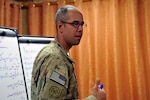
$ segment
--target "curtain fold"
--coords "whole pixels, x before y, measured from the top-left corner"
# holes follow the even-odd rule
[[[4,17],[4,0],[0,0],[0,26],[4,25],[4,19],[3,21]]]
[[[10,27],[18,28],[17,29],[19,34],[23,33],[22,32],[22,30],[21,23],[22,23],[21,20],[21,6],[20,5],[12,4],[11,3],[10,10],[11,8],[10,15]]]
[[[28,34],[31,35],[38,36],[42,36],[42,9],[41,5],[35,5],[34,3],[30,3],[28,7],[28,30],[29,28],[28,32],[29,30]]]
[[[10,8],[10,1],[9,0],[5,0],[4,5],[4,20],[3,18],[4,22],[4,26],[6,26],[10,27],[11,22],[10,21],[10,11],[11,13]]]
[[[43,31],[43,34],[41,35],[48,36],[54,37],[56,32],[55,27],[56,27],[55,24],[55,16],[54,16],[58,8],[56,4],[52,4],[49,2],[43,2],[42,5],[42,13],[43,17],[42,15],[43,19],[43,22],[42,20],[43,24],[43,29],[42,27]]]
[[[21,24],[21,5],[13,4],[10,3],[10,0],[0,0],[0,26],[7,27],[12,27],[17,29],[18,33],[22,33]]]
[[[56,12],[57,8],[58,9],[57,5],[53,4],[55,5],[51,5],[51,3],[49,2],[44,2],[39,4],[31,3],[29,4],[28,9],[28,24],[29,22],[28,27],[29,31],[28,34],[38,36],[45,36],[54,37],[56,32],[55,27],[55,16],[54,16]]]

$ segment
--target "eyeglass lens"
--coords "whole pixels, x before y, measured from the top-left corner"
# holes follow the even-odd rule
[[[81,22],[81,23],[78,21],[73,21],[72,24],[77,27],[79,27],[79,25],[83,26],[84,24],[84,22]]]

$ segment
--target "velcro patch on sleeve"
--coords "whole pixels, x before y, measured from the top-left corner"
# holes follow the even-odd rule
[[[54,71],[53,71],[50,77],[50,79],[64,86],[66,82],[66,78],[60,74]]]

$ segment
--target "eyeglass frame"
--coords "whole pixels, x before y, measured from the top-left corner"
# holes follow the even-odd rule
[[[74,27],[77,28],[79,28],[79,26],[84,27],[82,26],[86,26],[86,25],[83,20],[80,24],[80,22],[75,20],[75,21],[70,22],[66,22],[61,20],[62,23],[69,24]],[[76,25],[77,24],[79,25]]]

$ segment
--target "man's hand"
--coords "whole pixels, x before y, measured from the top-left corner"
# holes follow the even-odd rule
[[[96,80],[95,84],[91,92],[91,95],[95,96],[97,99],[98,100],[106,100],[106,94],[104,90],[99,91],[101,90],[99,88],[100,82],[99,78],[98,80]]]

